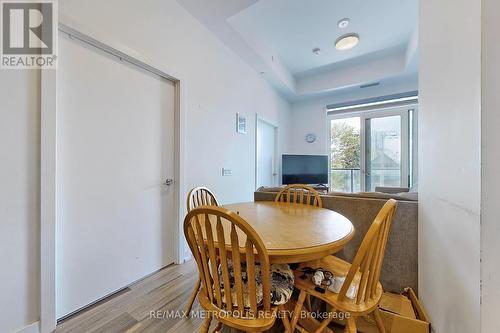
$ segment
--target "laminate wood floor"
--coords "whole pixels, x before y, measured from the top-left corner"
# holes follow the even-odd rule
[[[198,317],[192,316],[188,318],[182,318],[182,311],[194,287],[198,275],[194,261],[179,265],[170,266],[130,286],[123,291],[88,308],[60,322],[54,333],[107,333],[164,332],[175,333],[198,332],[203,319]],[[277,323],[271,331],[276,332],[281,331],[281,323]],[[224,327],[223,333],[234,333],[239,331]],[[193,313],[200,308],[196,300],[193,309]],[[216,322],[212,320],[212,326],[215,327]]]

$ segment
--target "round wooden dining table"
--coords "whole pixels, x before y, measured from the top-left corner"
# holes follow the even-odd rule
[[[236,213],[252,226],[263,241],[268,251],[271,263],[297,263],[320,259],[326,256],[340,251],[354,235],[354,228],[349,219],[339,213],[326,209],[300,204],[278,203],[267,201],[249,202],[232,204],[221,206]],[[230,240],[226,238],[229,246]]]

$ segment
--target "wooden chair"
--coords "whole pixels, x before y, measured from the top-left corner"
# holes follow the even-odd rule
[[[299,279],[300,269],[296,271],[296,286],[300,291],[299,297],[295,307],[291,323],[293,332],[296,326],[303,332],[308,332],[297,324],[306,296],[311,295],[324,301],[330,306],[328,319],[323,320],[315,332],[322,332],[332,320],[335,312],[350,313],[345,331],[349,333],[357,332],[356,323],[356,317],[372,314],[381,333],[386,333],[379,312],[378,307],[383,291],[379,279],[388,237],[392,221],[397,205],[396,200],[390,199],[380,210],[364,238],[351,265],[335,256],[328,256],[315,263],[304,263],[300,267],[322,268],[331,272],[336,276],[345,276],[345,281],[339,293],[336,294],[328,290],[323,294],[316,291],[311,279]],[[348,299],[347,292],[352,283],[358,288],[354,299]]]
[[[322,201],[318,191],[311,187],[307,185],[299,184],[293,184],[285,187],[278,193],[276,197],[275,202],[284,202],[292,204],[305,204],[314,206],[322,208]]]
[[[204,187],[195,187],[189,191],[187,198],[187,202],[186,206],[188,212],[200,206],[220,206],[215,196],[208,188]],[[197,295],[201,285],[201,281],[199,278],[196,283],[195,287],[190,297],[186,306],[185,311],[188,315],[190,313],[195,299]]]
[[[310,186],[301,184],[291,184],[282,189],[277,195],[274,202],[285,202],[291,204],[303,204],[310,205],[322,208],[322,201],[318,191]],[[311,298],[308,294],[306,298],[307,306],[308,310],[312,310],[312,303]]]
[[[200,206],[220,206],[215,196],[208,188],[204,187],[195,187],[189,191],[187,198],[187,203],[186,207],[188,212]]]
[[[209,207],[205,206],[192,210],[186,217],[184,223],[184,234],[197,264],[202,283],[202,287],[198,294],[200,304],[208,313],[199,332],[208,332],[213,317],[219,322],[215,331],[219,332],[223,324],[240,330],[257,332],[267,330],[273,326],[279,310],[285,315],[283,304],[275,308],[271,303],[271,284],[269,256],[262,240],[251,226],[235,213],[220,207]],[[262,283],[261,301],[258,301],[256,277],[259,270]],[[283,321],[287,332],[290,332],[290,324],[286,315]],[[226,240],[230,241],[230,246],[226,245]]]

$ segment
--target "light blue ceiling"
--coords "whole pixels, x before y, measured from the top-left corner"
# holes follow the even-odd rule
[[[279,57],[281,61],[294,76],[301,76],[302,73],[350,59],[359,58],[368,60],[371,54],[376,54],[380,51],[406,47],[417,27],[418,19],[418,0],[260,0],[231,17],[227,21],[251,46],[264,45]],[[357,47],[349,51],[340,52],[335,49],[334,42],[340,35],[352,32],[360,34],[360,42]],[[337,28],[337,22],[345,16],[351,19],[350,25],[345,29]],[[311,50],[318,46],[321,50],[320,55],[314,55]]]

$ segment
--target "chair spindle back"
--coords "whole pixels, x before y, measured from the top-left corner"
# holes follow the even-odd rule
[[[293,184],[285,187],[278,193],[276,197],[275,202],[284,202],[292,204],[303,204],[310,205],[322,208],[322,201],[318,191],[310,186],[301,184]]]
[[[205,294],[216,308],[230,312],[237,310],[240,317],[248,316],[254,318],[258,306],[256,276],[256,261],[258,261],[262,282],[262,303],[264,311],[269,311],[271,307],[270,282],[270,270],[269,257],[263,242],[252,227],[237,214],[221,207],[202,206],[189,212],[184,221],[184,234],[197,264],[203,288],[201,292]],[[242,274],[242,262],[246,267],[246,274]],[[245,307],[245,295],[249,306]],[[233,272],[234,278],[229,274]],[[233,288],[230,287],[233,281]],[[243,287],[247,283],[247,288]]]
[[[187,211],[189,212],[195,208],[202,206],[220,206],[215,196],[208,188],[204,187],[196,187],[191,189],[187,197]]]

